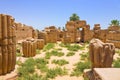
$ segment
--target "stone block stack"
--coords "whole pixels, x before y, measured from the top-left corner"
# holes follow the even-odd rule
[[[15,31],[14,22],[14,18],[13,18],[9,15],[0,14],[0,75],[1,75],[11,72],[13,70],[14,70],[16,62],[16,40]]]
[[[24,57],[32,57],[36,55],[36,42],[37,44],[36,40],[26,40],[22,42],[22,46],[23,54]]]
[[[45,44],[45,43],[44,39],[37,39],[37,45],[36,43],[37,49],[43,49],[43,48]]]

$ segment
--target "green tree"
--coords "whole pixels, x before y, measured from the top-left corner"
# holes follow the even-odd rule
[[[65,27],[64,28],[63,26],[62,31],[65,31]]]
[[[111,24],[109,25],[114,26],[119,26],[120,24],[120,23],[117,19],[115,20],[111,20]]]
[[[69,17],[70,21],[75,21],[79,20],[79,16],[75,13],[73,13],[71,17],[70,15],[70,19]]]

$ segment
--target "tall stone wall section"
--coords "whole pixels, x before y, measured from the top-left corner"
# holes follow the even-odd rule
[[[107,42],[111,43],[115,43],[114,44],[116,48],[120,48],[120,32],[115,31],[117,32],[113,31],[109,31],[107,35]]]
[[[16,62],[16,40],[15,31],[14,20],[11,16],[7,15],[0,14],[0,75],[8,73],[12,71],[13,70],[14,70]]]
[[[19,23],[15,23],[16,29],[16,36],[17,42],[19,40],[23,40],[28,38],[32,38],[33,36],[33,28],[30,26],[28,26],[24,24]]]
[[[47,32],[39,31],[38,34],[38,39],[43,39],[45,44],[47,44],[48,39],[47,34]]]
[[[46,34],[47,32],[46,37],[46,42],[49,43],[56,43],[58,39],[58,32],[55,26],[51,26],[45,29]]]

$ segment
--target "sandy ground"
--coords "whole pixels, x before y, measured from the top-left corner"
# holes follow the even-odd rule
[[[76,52],[75,51],[75,55],[68,57],[65,55],[69,52],[66,48],[63,48],[63,46],[61,51],[64,52],[64,56],[60,57],[52,56],[49,60],[49,64],[46,65],[50,67],[48,68],[53,68],[57,66],[59,66],[51,63],[53,61],[51,60],[57,59],[55,60],[62,59],[66,59],[64,60],[69,61],[69,64],[67,64],[61,67],[65,67],[68,71],[68,75],[62,76],[58,76],[54,79],[49,79],[52,80],[84,80],[82,76],[77,77],[75,76],[71,76],[73,77],[69,76],[73,70],[73,68],[75,68],[74,64],[80,61],[80,55],[78,55],[84,53],[82,52],[87,52],[88,51],[87,47],[85,50],[80,50]],[[14,79],[10,79],[8,78],[17,76],[17,70],[18,66],[16,64],[15,70],[10,73],[9,73],[6,75],[0,76],[0,80],[12,80]],[[40,53],[42,54],[38,54],[34,57],[32,58],[41,58],[45,57],[45,52],[43,52],[42,49]],[[23,62],[28,58],[21,57],[17,57],[17,60],[19,60]],[[61,48],[58,44],[57,44],[55,48]],[[118,56],[116,53],[114,57],[116,59]]]

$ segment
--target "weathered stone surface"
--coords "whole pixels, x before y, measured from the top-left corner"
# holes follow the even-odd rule
[[[120,75],[119,77],[120,72],[120,68],[94,68],[93,70],[89,69],[85,69],[84,72],[83,76],[84,78],[88,78],[90,80],[120,80]]]
[[[98,39],[92,39],[90,42],[89,48],[90,50],[89,51],[90,55],[90,59],[92,63],[92,68],[98,68],[111,67],[113,59],[113,57],[115,53],[115,48],[113,44],[111,43],[104,43]]]
[[[27,40],[22,42],[22,46],[23,54],[24,57],[32,57],[36,55],[36,50],[37,46],[36,48],[37,44],[37,41],[35,40],[28,40],[30,39]]]
[[[120,72],[120,68],[94,68],[94,74],[96,79],[95,80],[120,80],[120,75],[119,77]],[[98,78],[99,79],[97,79],[97,78]]]
[[[44,39],[37,39],[37,44],[36,42],[37,46],[37,49],[43,49],[43,48],[45,44]]]
[[[28,38],[32,38],[33,36],[33,32],[34,28],[33,30],[32,26],[24,25],[26,24],[18,23],[16,21],[15,26],[16,31],[15,31],[17,42],[19,40],[23,40]],[[35,36],[34,35],[34,37],[35,37]]]
[[[82,20],[78,21],[70,21],[66,23],[66,27],[68,36],[72,37],[71,38],[71,42],[78,42],[78,38],[81,40],[79,41],[85,42],[90,40],[91,38],[92,40],[93,34],[91,30],[90,32],[90,27],[91,26],[87,25],[86,21]],[[78,32],[81,27],[82,29],[78,35]]]
[[[14,70],[16,62],[16,40],[15,31],[14,22],[14,18],[13,18],[9,15],[0,14],[0,75],[1,75],[11,72],[13,70]]]

